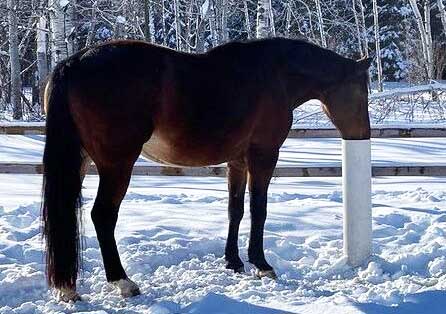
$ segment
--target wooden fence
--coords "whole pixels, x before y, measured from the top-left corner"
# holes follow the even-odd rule
[[[187,168],[157,165],[148,165],[144,163],[137,163],[134,168],[133,175],[157,176],[179,176],[222,177],[226,176],[226,168],[224,165],[205,167],[191,168]],[[372,166],[372,176],[446,176],[446,166],[428,165],[391,165],[389,166]],[[446,137],[446,127],[437,127],[433,126],[412,128],[400,127],[384,127],[376,127],[372,129],[372,138],[397,138],[420,137]],[[285,167],[280,165],[275,168],[274,177],[338,177],[342,175],[342,168],[339,166],[289,166]],[[44,123],[20,124],[21,125],[4,123],[0,125],[0,134],[22,135],[37,134],[44,134]],[[0,162],[0,173],[15,174],[41,174],[43,169],[41,163],[22,163]],[[289,138],[334,138],[339,137],[339,132],[335,129],[315,129],[307,128],[305,129],[292,129],[289,134]],[[98,174],[96,169],[93,164],[89,170],[89,174]]]
[[[420,137],[446,137],[446,126],[438,126],[432,125],[416,127],[393,127],[383,125],[385,126],[374,126],[371,133],[372,138],[397,138]],[[4,123],[0,123],[0,134],[21,135],[44,134],[45,130],[44,122],[35,122],[33,123],[24,123],[20,124]],[[290,130],[288,138],[336,138],[340,137],[340,133],[335,128],[313,128],[307,127],[305,128],[298,128]]]

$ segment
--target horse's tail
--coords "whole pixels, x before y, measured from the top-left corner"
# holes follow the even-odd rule
[[[81,264],[81,250],[79,230],[81,221],[80,213],[81,201],[81,185],[80,172],[82,159],[81,154],[81,145],[79,135],[71,114],[68,100],[66,66],[62,62],[55,69],[45,91],[46,127],[46,141],[43,158],[42,216],[43,234],[46,244],[46,271],[48,284],[53,287],[62,288],[75,288],[77,275]]]

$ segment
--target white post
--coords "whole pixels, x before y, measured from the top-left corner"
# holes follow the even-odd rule
[[[343,187],[344,219],[344,253],[347,257],[349,265],[358,266],[362,264],[367,260],[371,252],[372,234],[371,195],[371,146],[369,138],[368,140],[342,140],[343,158],[342,165]]]

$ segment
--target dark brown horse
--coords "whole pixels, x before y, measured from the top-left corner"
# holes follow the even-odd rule
[[[229,214],[229,229],[225,253],[228,268],[238,272],[243,271],[243,263],[239,256],[237,244],[239,225],[244,213],[244,199],[246,183],[250,193],[251,231],[248,251],[249,261],[257,268],[259,276],[275,276],[273,269],[265,259],[263,248],[263,235],[267,202],[267,189],[277,161],[280,147],[286,138],[292,122],[292,110],[309,99],[320,99],[325,111],[345,139],[368,139],[370,135],[368,108],[367,72],[371,60],[353,61],[304,41],[276,38],[243,43],[234,42],[216,48],[204,54],[191,55],[137,41],[122,41],[108,43],[81,51],[57,65],[46,88],[46,142],[44,154],[43,221],[46,240],[47,272],[49,285],[58,289],[62,300],[77,300],[76,281],[80,260],[78,210],[80,206],[81,181],[91,158],[97,166],[100,179],[97,195],[91,214],[102,253],[107,279],[119,288],[123,297],[139,294],[138,286],[129,280],[121,264],[114,236],[119,207],[128,187],[133,166],[141,152],[146,156],[160,162],[183,166],[204,166],[228,162]]]

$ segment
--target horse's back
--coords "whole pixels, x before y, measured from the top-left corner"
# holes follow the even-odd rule
[[[187,166],[200,166],[219,163],[236,158],[244,153],[255,137],[281,138],[283,135],[262,135],[261,132],[284,132],[277,130],[287,127],[290,113],[285,108],[287,104],[274,104],[266,86],[259,86],[259,70],[252,66],[252,57],[243,54],[243,48],[237,45],[202,55],[191,55],[137,41],[124,41],[105,44],[88,50],[78,55],[71,79],[71,107],[88,151],[103,147],[111,147],[102,154],[119,154],[133,147],[143,147],[143,154],[157,161]]]

